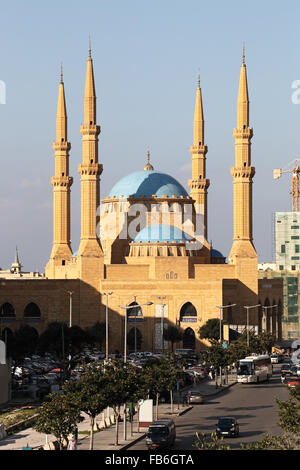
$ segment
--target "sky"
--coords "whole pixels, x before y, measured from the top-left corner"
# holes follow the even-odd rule
[[[233,191],[230,170],[234,163],[234,140],[232,135],[236,122],[236,107],[243,43],[245,43],[250,103],[250,124],[254,132],[252,143],[252,164],[256,169],[253,186],[254,243],[261,261],[272,261],[274,244],[273,212],[291,210],[291,179],[288,173],[278,180],[273,179],[273,168],[292,168],[294,160],[300,157],[300,106],[294,98],[296,90],[291,87],[300,77],[299,23],[300,5],[298,1],[241,1],[161,0],[92,0],[88,2],[66,0],[43,2],[33,0],[5,2],[1,0],[0,57],[0,83],[5,84],[5,104],[0,103],[0,219],[1,223],[0,265],[3,270],[10,267],[17,247],[25,271],[44,270],[52,247],[52,187],[50,181],[54,171],[54,153],[52,144],[55,139],[57,98],[61,62],[63,66],[68,119],[68,138],[72,146],[70,153],[70,173],[74,178],[71,194],[71,227],[73,251],[77,250],[80,237],[80,180],[78,168],[82,155],[80,128],[83,118],[83,98],[89,38],[91,38],[97,98],[97,121],[101,128],[99,143],[99,159],[104,168],[101,178],[101,198],[105,197],[120,178],[145,166],[147,147],[151,151],[151,162],[155,169],[172,175],[188,190],[187,180],[192,176],[190,147],[193,139],[193,120],[198,71],[200,71],[205,123],[205,138],[207,147],[207,177],[211,180],[208,195],[208,240],[227,257],[232,244],[233,224]]]

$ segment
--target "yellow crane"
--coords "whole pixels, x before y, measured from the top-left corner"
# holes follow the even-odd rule
[[[300,170],[299,161],[295,159],[293,168],[288,170],[276,169],[273,170],[273,175],[274,179],[278,179],[285,173],[292,173],[292,192],[291,190],[292,198],[292,211],[294,212],[298,212],[299,210],[299,176]]]

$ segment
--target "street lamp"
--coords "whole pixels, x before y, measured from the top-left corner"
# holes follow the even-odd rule
[[[107,296],[106,297],[106,322],[105,320],[106,327],[106,352],[105,357],[107,361],[108,359],[108,337],[109,333],[108,328],[108,296],[113,294],[113,292],[111,291],[107,293],[102,292],[99,294]]]
[[[245,309],[246,307],[247,313],[247,345],[249,348],[249,309],[254,308],[260,307],[262,305],[260,304],[256,305],[250,306],[244,306]]]
[[[72,325],[72,296],[74,292],[72,291],[68,291],[70,298],[70,307],[69,322],[69,326],[71,329]]]
[[[218,309],[219,307],[220,313],[219,311],[220,315],[219,326],[219,330],[220,344],[222,341],[222,311],[226,308],[232,307],[236,305],[237,304],[229,304],[231,305],[221,306],[217,306]]]
[[[167,305],[163,303],[161,305],[161,334],[162,350],[162,354],[164,354],[164,320],[164,307]],[[159,300],[164,300],[167,298],[164,296],[162,297],[158,297]]]
[[[137,308],[148,305],[148,306],[153,304],[153,302],[148,302],[144,304],[140,304],[125,306],[119,306],[119,308],[125,309],[125,319],[124,338],[124,363],[128,362],[127,361],[127,310],[134,308]]]

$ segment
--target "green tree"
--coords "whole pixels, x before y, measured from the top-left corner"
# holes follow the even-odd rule
[[[222,444],[223,440],[223,438],[219,438],[216,433],[207,434],[201,433],[196,433],[196,439],[194,445],[195,446],[197,450],[230,450],[230,446],[225,446],[227,445]]]
[[[198,332],[200,339],[217,340],[219,340],[220,336],[220,323],[219,319],[215,318],[212,318],[207,321],[203,326],[199,328]]]
[[[169,391],[170,395],[171,408],[171,412],[173,412],[173,392],[181,375],[183,371],[183,367],[182,360],[173,355],[171,355],[166,358],[162,358],[161,364],[163,368],[165,365],[165,371],[167,384],[167,390]]]
[[[105,364],[105,388],[103,392],[106,397],[109,406],[113,408],[116,424],[115,444],[118,445],[120,410],[120,406],[124,404],[125,405],[130,402],[136,402],[146,396],[147,392],[143,375],[139,369],[131,364],[123,362],[119,360],[113,360]]]
[[[86,343],[87,345],[87,333],[77,325],[70,327],[66,324],[62,322],[54,322],[49,324],[45,331],[40,336],[38,344],[38,351],[42,354],[49,352],[55,355],[57,358],[61,360],[61,368],[66,371],[68,363],[70,369],[78,360],[78,355]]]
[[[50,401],[43,403],[39,410],[38,414],[39,414],[34,427],[38,432],[49,434],[53,434],[57,439],[59,443],[59,449],[62,450],[64,441],[68,442],[68,437],[73,431],[76,426],[83,419],[80,415],[80,409],[76,406],[76,402],[72,400],[70,396],[58,392],[50,394]]]
[[[258,336],[261,346],[261,352],[268,352],[270,355],[272,348],[272,347],[275,343],[275,337],[271,334],[268,332],[263,332],[258,335]]]
[[[157,421],[158,417],[159,398],[162,393],[170,389],[170,377],[168,377],[168,369],[169,365],[167,364],[165,359],[158,361],[147,361],[144,367],[145,382],[149,395],[152,391],[156,398],[155,418]]]
[[[102,364],[92,363],[85,367],[79,379],[74,382],[66,382],[63,388],[67,395],[69,400],[80,410],[88,415],[90,419],[90,450],[93,450],[94,438],[94,425],[96,416],[102,412],[109,404],[107,392],[107,377],[104,368]]]
[[[92,346],[97,346],[101,350],[106,338],[106,326],[105,322],[98,322],[91,326],[92,327],[86,329],[87,341],[88,344]]]
[[[51,322],[40,336],[38,344],[38,351],[42,354],[48,352],[54,354],[57,358],[61,359],[65,356],[66,350],[66,344],[67,332],[68,328],[66,324],[58,322]]]
[[[171,342],[172,348],[172,354],[174,350],[174,344],[179,342],[182,340],[183,336],[183,334],[181,330],[175,326],[173,325],[168,325],[168,327],[164,329],[163,336],[165,340]]]
[[[14,366],[13,373],[14,374],[16,367],[22,365],[26,356],[30,356],[36,352],[39,336],[36,330],[32,327],[28,325],[20,325],[22,326],[13,333],[7,336],[7,355],[12,358]]]

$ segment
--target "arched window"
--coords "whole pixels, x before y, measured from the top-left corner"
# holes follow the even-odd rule
[[[184,332],[182,340],[183,342],[183,349],[195,349],[195,334],[192,328],[187,328]]]
[[[5,318],[15,318],[15,310],[13,306],[9,303],[4,303],[0,308],[0,317]]]
[[[127,316],[132,318],[133,317],[142,317],[143,315],[142,309],[140,306],[136,307],[134,307],[138,305],[135,301],[128,306],[132,308],[128,308],[127,311]]]
[[[197,313],[196,309],[192,303],[188,302],[182,306],[182,307],[180,311],[180,319],[182,319],[186,317],[197,317]]]
[[[41,313],[40,309],[37,304],[36,304],[32,302],[25,307],[24,313],[24,317],[25,321],[30,319],[31,320],[39,320],[41,317]]]

